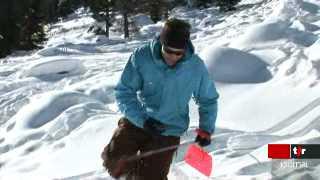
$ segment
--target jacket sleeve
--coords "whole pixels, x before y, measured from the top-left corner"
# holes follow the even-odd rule
[[[215,128],[215,124],[217,116],[217,100],[219,96],[216,90],[215,86],[213,82],[209,77],[209,74],[207,69],[203,63],[201,78],[199,85],[199,86],[196,92],[194,92],[194,97],[196,104],[200,107],[198,108],[199,114],[199,128],[211,134],[214,132]]]
[[[146,118],[147,118],[145,113],[139,100],[138,101],[137,93],[142,87],[142,77],[138,70],[138,68],[136,62],[136,50],[130,57],[123,71],[119,81],[115,88],[115,95],[116,99],[119,109],[124,115],[126,118],[130,119],[132,123],[139,127],[143,127],[143,124]]]

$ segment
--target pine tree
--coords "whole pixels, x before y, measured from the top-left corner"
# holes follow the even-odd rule
[[[116,0],[115,3],[115,8],[118,12],[119,11],[123,18],[123,26],[124,36],[125,38],[129,38],[129,19],[130,15],[131,15],[137,12],[138,6],[136,5],[141,4],[139,1],[140,0]]]
[[[58,17],[65,16],[72,12],[79,7],[83,6],[86,2],[91,0],[1,0],[0,3],[0,57],[4,57],[9,54],[10,54],[12,50],[27,50],[38,47],[45,39],[44,25],[50,22],[57,21]]]
[[[241,1],[242,0],[216,0],[217,7],[218,6],[219,6],[221,11],[228,11],[235,10],[235,7],[233,7]]]
[[[202,8],[207,8],[211,5],[209,4],[212,4],[212,0],[195,0],[193,3],[195,7]]]
[[[10,22],[12,23],[12,21],[10,21],[10,13],[11,9],[10,9],[12,1],[4,0],[2,1],[0,1],[0,36],[1,34],[0,41],[0,58],[3,57],[11,52],[11,48],[12,44],[10,43],[12,37],[9,37],[9,26],[11,25]]]
[[[157,22],[161,20],[163,16],[166,16],[168,12],[169,8],[169,2],[166,0],[155,0],[153,1],[145,0],[142,7],[140,7],[143,13],[144,12],[145,12],[149,14],[152,21],[156,23]]]
[[[170,5],[171,8],[169,9],[171,9],[177,6],[186,6],[188,4],[188,0],[174,0],[170,2],[171,7]]]
[[[13,50],[27,50],[31,49],[35,47],[45,39],[45,34],[43,28],[44,24],[43,17],[44,15],[41,6],[42,5],[41,0],[26,0],[22,1],[18,0],[2,0],[1,3],[0,10],[1,14],[0,19],[0,33],[2,37],[0,40],[0,56],[3,57],[8,54]]]
[[[112,0],[90,0],[87,5],[89,6],[93,14],[93,18],[100,22],[103,21],[105,21],[105,33],[106,37],[109,37],[109,30],[112,25],[113,19],[114,1]]]
[[[41,0],[34,0],[30,5],[26,14],[24,17],[21,30],[20,32],[20,36],[19,49],[28,50],[30,50],[39,47],[39,43],[44,42],[42,41],[46,40],[45,36],[44,27],[45,23],[44,18],[44,12],[42,12],[41,5]]]
[[[2,39],[0,41],[0,56],[3,57],[8,54],[14,49],[16,49],[19,47],[20,37],[20,31],[22,27],[23,19],[29,6],[30,2],[30,0],[21,1],[17,0],[2,0],[0,6],[1,17],[0,20],[0,34],[2,35]]]
[[[74,9],[73,8],[73,1],[71,0],[59,0],[58,4],[58,8],[57,11],[59,15],[60,16],[64,17],[72,13]]]
[[[65,17],[70,14],[74,12],[76,9],[80,8],[80,7],[85,5],[87,1],[91,1],[89,0],[58,0],[57,8],[57,12],[59,17]]]
[[[59,15],[58,12],[58,8],[59,0],[43,0],[42,3],[41,9],[43,9],[44,13],[44,19],[45,21],[50,23],[53,22],[57,22],[58,20]]]

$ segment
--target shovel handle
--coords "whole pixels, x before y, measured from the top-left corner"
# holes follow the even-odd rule
[[[127,158],[126,161],[133,161],[146,157],[156,154],[168,151],[173,150],[186,145],[192,144],[196,144],[195,142],[191,143],[187,141],[181,143],[180,144],[169,146],[162,148],[154,150],[149,150],[151,151],[144,152],[140,154],[133,155]]]

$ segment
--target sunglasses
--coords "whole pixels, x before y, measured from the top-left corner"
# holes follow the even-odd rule
[[[176,51],[178,50],[172,50],[174,49],[164,46],[163,47],[163,51],[168,54],[173,54],[177,56],[181,56],[184,55],[185,51],[184,53],[184,50],[180,50]]]

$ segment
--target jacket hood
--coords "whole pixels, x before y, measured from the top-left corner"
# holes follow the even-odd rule
[[[160,41],[160,37],[158,35],[157,37],[153,39],[150,43],[151,52],[152,54],[153,60],[157,65],[162,66],[168,66],[163,62],[162,58],[161,51],[162,46]],[[185,54],[180,61],[180,62],[185,61],[187,61],[193,56],[194,52],[194,47],[191,41],[192,40],[189,40],[187,46],[186,52]]]

